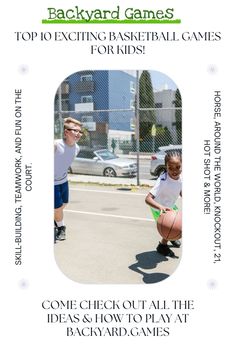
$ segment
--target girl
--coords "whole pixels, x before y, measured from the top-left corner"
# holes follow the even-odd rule
[[[152,213],[156,222],[161,213],[173,209],[177,209],[175,204],[178,197],[182,195],[182,180],[181,176],[182,168],[182,158],[180,150],[171,150],[166,153],[165,160],[166,172],[160,175],[156,182],[156,183],[147,196],[146,195],[145,201],[151,208]],[[175,258],[174,252],[168,247],[167,243],[168,241],[162,238],[157,247],[157,252],[165,256]],[[177,247],[180,247],[180,242],[172,241],[172,244]]]

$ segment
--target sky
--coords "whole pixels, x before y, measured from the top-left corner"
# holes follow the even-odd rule
[[[151,78],[152,80],[153,88],[156,90],[170,89],[175,90],[177,89],[177,87],[175,83],[170,77],[165,74],[158,71],[150,71]]]
[[[169,89],[176,90],[177,88],[177,86],[173,80],[167,75],[158,71],[149,71],[151,76],[153,87],[154,91],[157,91],[165,89]],[[123,70],[126,72],[130,74],[131,75],[136,76],[136,71],[134,70]],[[141,70],[139,73],[141,74]]]

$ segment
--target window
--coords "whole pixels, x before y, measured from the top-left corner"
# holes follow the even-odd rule
[[[77,156],[78,158],[93,159],[95,156],[96,158],[96,156],[93,151],[89,151],[83,150],[79,152]]]
[[[101,159],[105,161],[105,160],[116,159],[117,157],[117,156],[108,150],[99,150],[101,151],[97,151],[96,153]]]
[[[69,99],[61,99],[61,107],[59,104],[59,100],[56,96],[55,105],[55,110],[58,111],[59,111],[60,108],[61,110],[62,111],[69,111]]]
[[[93,122],[93,116],[82,116],[81,118],[81,122]]]
[[[91,96],[81,96],[81,103],[86,103],[93,102],[93,97]]]
[[[88,81],[92,81],[93,78],[91,74],[87,75],[83,75],[80,77],[80,81],[83,82]]]

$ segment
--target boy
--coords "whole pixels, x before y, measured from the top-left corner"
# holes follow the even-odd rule
[[[64,119],[64,130],[63,139],[56,140],[54,144],[55,153],[54,160],[54,221],[56,228],[56,234],[54,237],[54,242],[57,240],[66,240],[66,228],[64,224],[63,215],[63,210],[68,202],[69,196],[69,191],[67,173],[69,167],[74,159],[77,155],[79,151],[79,147],[77,144],[82,135],[82,126],[80,122],[73,118],[69,117]]]

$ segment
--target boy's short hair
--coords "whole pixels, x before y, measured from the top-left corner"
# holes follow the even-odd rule
[[[68,124],[72,123],[79,126],[80,127],[82,127],[82,123],[79,121],[71,117],[68,117],[64,119],[64,129],[66,129],[70,127],[70,125]]]

